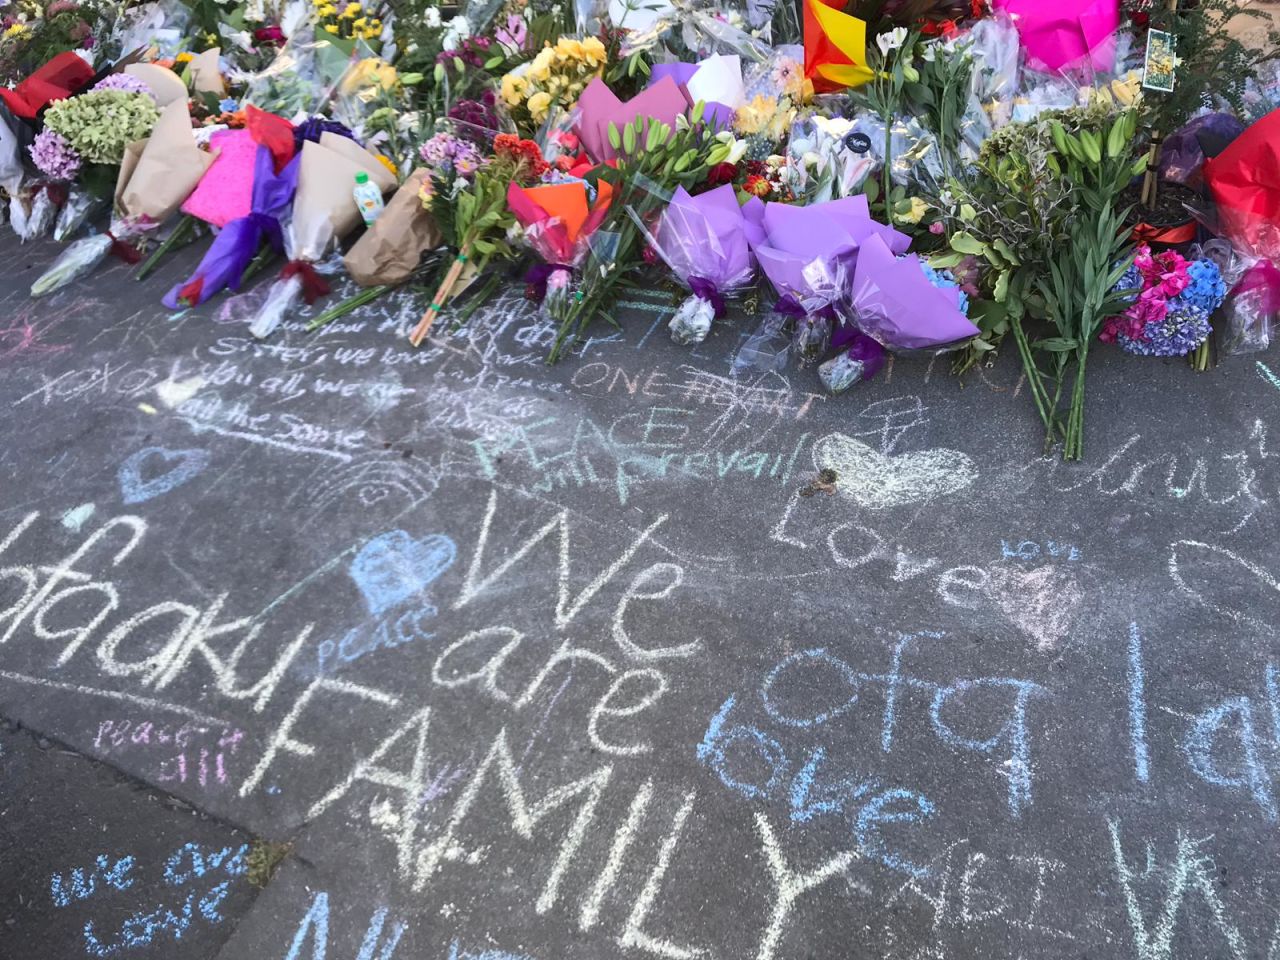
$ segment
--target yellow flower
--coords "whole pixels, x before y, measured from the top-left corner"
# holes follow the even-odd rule
[[[569,37],[561,37],[554,49],[558,60],[583,60],[585,56],[584,46],[580,41]]]
[[[179,64],[188,63],[194,59],[193,55],[189,52],[180,52],[175,57],[175,63]]]
[[[356,29],[363,30],[367,23],[367,19],[365,17],[361,17],[352,22],[352,26]]]
[[[534,122],[541,122],[545,117],[552,102],[552,98],[548,93],[540,91],[531,96],[526,105]]]
[[[317,15],[321,17],[327,17],[334,16],[337,11],[335,6],[327,1],[317,9]]]
[[[748,135],[760,133],[768,126],[771,119],[777,111],[777,103],[775,99],[758,93],[752,101],[738,109],[736,117],[736,126],[739,132]]]
[[[501,83],[501,90],[504,101],[510,106],[515,106],[523,101],[528,91],[528,85],[524,77],[511,73],[503,76]]]
[[[324,26],[325,31],[329,33],[334,35],[338,34],[338,26],[331,24],[329,24]]]
[[[371,57],[359,61],[344,77],[341,87],[343,93],[350,94],[362,88],[372,86],[389,91],[394,89],[399,81],[396,69],[379,58]]]
[[[607,57],[607,52],[600,38],[592,36],[581,42],[582,58],[594,66],[603,64]]]
[[[549,47],[544,47],[530,63],[527,76],[536,82],[542,82],[547,79],[555,60],[555,51]]]
[[[394,176],[398,178],[399,174],[397,165],[392,160],[382,155],[378,155],[377,160]]]
[[[910,200],[908,209],[902,212],[895,211],[894,217],[899,223],[914,224],[919,224],[927,213],[929,208],[928,203],[919,197],[914,197]]]
[[[4,31],[3,37],[7,39],[16,37],[24,33],[27,29],[26,24],[14,23]]]
[[[343,16],[347,18],[353,18],[362,12],[362,8],[359,2],[351,2],[346,5],[343,12]]]

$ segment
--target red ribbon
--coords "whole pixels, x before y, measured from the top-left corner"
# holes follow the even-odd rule
[[[1161,244],[1170,246],[1190,242],[1195,238],[1197,229],[1195,221],[1172,227],[1158,227],[1145,223],[1140,223],[1135,226],[1132,232],[1133,238],[1136,242],[1150,244]]]
[[[116,256],[125,263],[130,265],[139,263],[142,258],[140,250],[133,244],[116,237],[108,230],[105,235],[112,241],[108,252]]]
[[[308,261],[294,260],[286,264],[281,273],[280,278],[286,280],[296,276],[301,280],[304,300],[309,305],[314,304],[317,299],[330,293],[330,285],[316,271],[314,264]]]

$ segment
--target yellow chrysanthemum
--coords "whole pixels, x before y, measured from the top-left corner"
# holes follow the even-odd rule
[[[3,36],[7,39],[16,37],[26,32],[27,28],[25,24],[17,23],[13,24],[5,30]]]
[[[175,57],[175,64],[181,64],[188,63],[194,59],[193,55],[189,52],[180,52]]]
[[[557,59],[579,61],[585,59],[585,52],[583,44],[574,38],[562,37],[557,43],[554,49]]]
[[[338,34],[338,27],[332,24],[324,25],[324,30],[329,33],[334,35]]]
[[[394,176],[398,178],[399,174],[397,165],[390,159],[382,155],[378,155],[377,160]]]
[[[356,2],[350,2],[344,7],[343,16],[349,18],[353,18],[362,13],[362,8],[360,3]]]

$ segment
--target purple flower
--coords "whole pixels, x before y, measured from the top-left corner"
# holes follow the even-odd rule
[[[524,17],[517,14],[510,14],[507,18],[505,27],[499,28],[494,36],[500,44],[512,51],[518,51],[523,49],[527,38],[527,25]]]
[[[1125,351],[1136,355],[1164,357],[1184,356],[1192,352],[1208,339],[1212,331],[1207,311],[1191,305],[1183,305],[1176,309],[1169,309],[1163,319],[1150,321],[1143,326],[1140,339],[1120,334],[1116,339]]]
[[[149,86],[142,80],[131,75],[117,72],[110,74],[93,86],[92,90],[115,90],[138,94],[147,94],[155,98]]]
[[[40,172],[52,180],[65,181],[73,180],[80,171],[82,164],[81,157],[64,137],[52,130],[45,129],[35,137],[29,150],[33,163]]]

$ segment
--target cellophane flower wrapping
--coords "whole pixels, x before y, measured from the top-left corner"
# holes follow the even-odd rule
[[[134,242],[156,226],[154,222],[146,220],[128,221],[113,218],[109,231],[79,240],[67,247],[57,259],[32,285],[30,293],[32,297],[45,296],[92,272],[111,252],[113,248],[129,250]]]
[[[47,185],[42,185],[26,196],[19,194],[11,197],[9,206],[10,224],[15,234],[24,243],[38,238],[47,234],[55,222],[59,209],[59,205],[52,195]]]
[[[255,314],[250,322],[249,331],[252,336],[263,339],[271,335],[279,326],[286,316],[296,308],[303,297],[303,282],[300,276],[296,275],[274,281],[268,289],[265,297],[258,306]]]
[[[754,275],[754,262],[745,233],[742,213],[733,187],[727,184],[694,197],[678,187],[649,236],[652,246],[676,276],[693,292],[679,307],[669,324],[673,339],[682,344],[701,342],[708,334],[713,320],[724,312],[723,298],[749,283]]]
[[[56,219],[53,231],[53,239],[57,242],[64,242],[71,238],[88,220],[106,207],[106,201],[78,188],[72,188]]]
[[[265,302],[250,323],[250,334],[261,339],[271,335],[284,317],[305,296],[311,303],[319,293],[327,292],[327,286],[317,279],[314,265],[324,259],[334,245],[358,226],[362,219],[352,195],[356,174],[363,173],[385,193],[396,187],[395,179],[376,157],[351,139],[326,130],[320,134],[318,141],[304,140],[300,153],[296,193],[294,197],[291,218],[285,231],[285,250],[290,262],[274,284]]]

